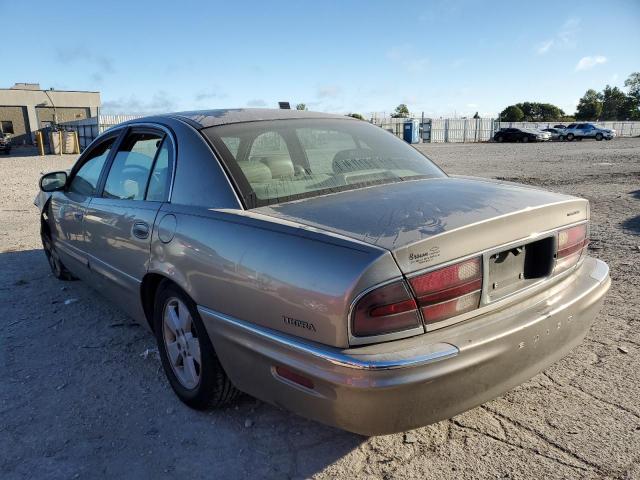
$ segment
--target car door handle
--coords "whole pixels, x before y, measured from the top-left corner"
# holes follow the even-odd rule
[[[149,225],[146,222],[138,221],[133,224],[132,232],[135,237],[142,239],[148,238],[150,231]]]

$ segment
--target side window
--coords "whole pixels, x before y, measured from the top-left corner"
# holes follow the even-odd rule
[[[92,150],[89,157],[75,174],[69,187],[69,191],[86,196],[91,196],[95,194],[98,181],[103,167],[113,145],[115,137],[105,141]]]
[[[166,136],[159,151],[149,180],[149,185],[147,191],[146,200],[151,201],[164,201],[167,197],[169,182],[169,173],[171,153],[171,147],[170,142]]]
[[[112,163],[105,185],[103,193],[104,198],[131,200],[143,200],[154,159],[162,141],[163,136],[155,133],[143,133],[135,132],[129,134],[122,143]]]

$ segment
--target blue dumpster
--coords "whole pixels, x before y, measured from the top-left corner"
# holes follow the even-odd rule
[[[416,119],[406,120],[403,126],[403,138],[407,143],[414,144],[420,142],[420,121]]]

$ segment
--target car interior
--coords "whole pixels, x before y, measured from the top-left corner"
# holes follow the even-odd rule
[[[399,142],[396,146],[396,139],[378,132],[359,132],[327,127],[309,128],[287,128],[280,125],[271,125],[260,128],[254,124],[251,128],[242,128],[232,125],[214,128],[223,130],[220,138],[229,154],[240,169],[258,199],[270,200],[329,191],[357,185],[401,180],[425,175],[432,176],[442,175],[440,171],[414,149]],[[233,130],[227,136],[224,130]],[[374,137],[382,137],[382,141]]]

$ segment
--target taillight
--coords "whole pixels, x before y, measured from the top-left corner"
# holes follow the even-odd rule
[[[409,279],[423,316],[425,323],[434,323],[479,308],[482,285],[482,264],[481,257],[477,257]]]
[[[587,233],[587,224],[582,224],[558,232],[556,263],[554,273],[559,273],[568,269],[576,265],[580,259],[588,244]]]
[[[394,283],[380,287],[364,295],[358,302],[354,310],[352,328],[353,336],[364,336],[377,335],[415,328],[420,326],[420,320],[417,310],[417,304],[402,280]]]

